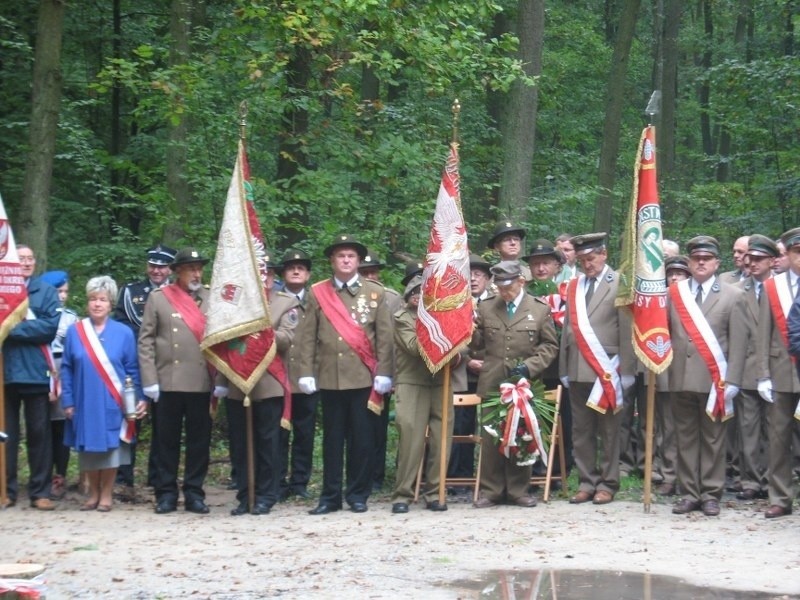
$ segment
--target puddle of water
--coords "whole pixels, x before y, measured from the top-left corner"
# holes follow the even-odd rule
[[[736,591],[727,589],[692,585],[677,577],[640,573],[609,571],[543,569],[536,571],[492,571],[473,580],[464,580],[447,583],[447,587],[468,593],[462,597],[484,600],[722,600],[798,600],[800,595],[789,595],[750,591]]]

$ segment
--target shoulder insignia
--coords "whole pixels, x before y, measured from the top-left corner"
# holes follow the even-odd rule
[[[719,292],[721,288],[719,283],[720,282],[716,281],[715,282],[712,286],[711,291],[717,293],[715,292]]]
[[[298,312],[297,308],[292,307],[294,308],[289,309],[286,314],[289,320],[290,324],[295,325],[298,323],[299,319]]]

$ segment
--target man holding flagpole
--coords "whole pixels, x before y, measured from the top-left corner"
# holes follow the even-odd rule
[[[393,335],[390,311],[383,285],[359,277],[358,266],[367,253],[366,247],[350,235],[340,235],[324,250],[332,269],[332,277],[312,286],[304,314],[296,336],[298,385],[303,393],[311,394],[320,389],[323,423],[323,486],[318,505],[310,514],[323,515],[342,509],[342,473],[345,466],[345,445],[347,477],[344,498],[353,513],[367,512],[367,501],[372,489],[375,435],[379,414],[384,409],[382,396],[392,389],[393,349]]]

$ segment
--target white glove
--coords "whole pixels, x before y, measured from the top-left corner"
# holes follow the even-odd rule
[[[314,377],[302,377],[298,379],[298,385],[302,392],[309,395],[317,391],[316,382]]]
[[[569,380],[568,376],[564,376],[560,378],[560,380],[564,388],[567,389],[569,388]]]
[[[739,392],[740,388],[734,385],[728,383],[725,385],[724,398],[726,402],[733,400]]]
[[[377,375],[374,379],[373,388],[377,393],[381,394],[385,394],[390,392],[392,388],[392,379],[389,377]]]
[[[773,388],[771,380],[772,379],[766,378],[758,380],[757,386],[757,390],[760,396],[766,401],[770,403],[774,402],[773,392]]]
[[[635,377],[631,375],[623,375],[619,378],[621,379],[621,384],[624,390],[630,389],[635,383]]]
[[[227,397],[229,392],[229,388],[225,386],[219,386],[219,385],[214,387],[213,396],[217,398],[223,398]]]
[[[143,392],[146,397],[151,398],[154,403],[158,402],[160,394],[160,389],[159,384],[154,384],[143,388]]]

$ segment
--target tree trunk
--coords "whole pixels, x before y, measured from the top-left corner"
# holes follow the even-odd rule
[[[163,237],[164,242],[170,244],[184,237],[184,227],[192,198],[192,190],[187,177],[187,149],[189,128],[188,117],[184,114],[177,123],[170,124],[166,154],[166,175],[168,192],[174,200],[177,218],[168,220]],[[186,63],[190,55],[190,39],[192,7],[192,0],[173,0],[171,5],[170,28],[171,42],[169,60],[170,68]]]
[[[65,4],[58,0],[41,0],[39,7],[33,71],[31,110],[28,157],[26,162],[23,195],[18,218],[14,224],[17,234],[17,240],[30,246],[35,251],[40,269],[45,268],[47,263],[47,246],[51,185],[60,103],[62,80],[60,62]]]
[[[658,170],[662,180],[669,180],[675,170],[676,144],[676,102],[678,86],[678,39],[681,11],[681,0],[665,0],[664,9],[664,21],[662,51],[663,61],[660,88],[662,92],[662,99],[660,121],[661,127],[658,133]]]
[[[706,156],[714,155],[715,149],[709,113],[710,93],[710,85],[706,78],[699,86],[698,92],[700,109],[700,122],[703,150]],[[703,51],[700,60],[701,70],[706,74],[711,67],[712,61],[713,31],[712,8],[712,0],[702,0],[701,6],[704,29]]]
[[[538,99],[538,87],[528,86],[521,82],[515,82],[509,91],[504,105],[502,126],[503,166],[501,175],[499,205],[505,217],[519,219],[523,218],[531,196],[531,181]],[[518,56],[522,62],[527,75],[533,77],[541,74],[544,25],[544,0],[520,0],[518,4],[517,25],[517,34],[520,42]]]
[[[604,231],[610,234],[612,222],[613,190],[618,151],[623,104],[625,97],[625,82],[628,61],[641,0],[626,0],[621,15],[613,55],[606,97],[606,107],[599,165],[599,178],[600,192],[595,206],[594,227],[595,231]]]

